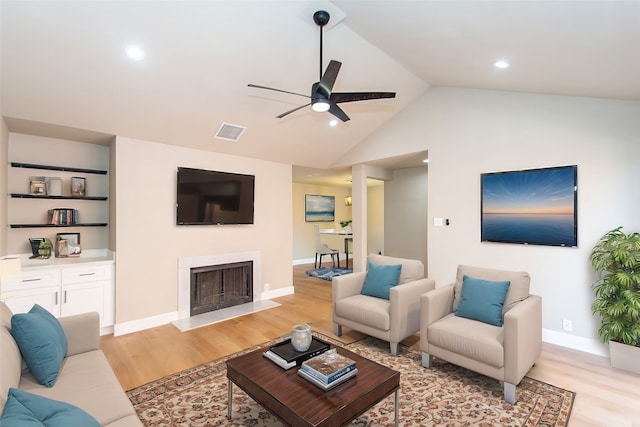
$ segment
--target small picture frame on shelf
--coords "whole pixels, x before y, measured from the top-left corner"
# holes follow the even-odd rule
[[[74,197],[85,197],[86,193],[86,179],[83,177],[71,177],[71,195]]]
[[[81,252],[80,239],[80,233],[57,233],[56,238],[56,243],[55,247],[56,251],[56,257],[79,256]]]
[[[30,177],[30,195],[45,196],[47,195],[45,177]]]
[[[56,242],[55,249],[55,257],[61,258],[68,257],[69,253],[67,240],[62,239],[58,239]]]
[[[34,256],[38,256],[38,250],[41,242],[42,242],[46,239],[44,238],[29,238],[29,241],[33,257]]]

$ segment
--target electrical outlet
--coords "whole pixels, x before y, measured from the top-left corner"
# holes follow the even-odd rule
[[[267,292],[268,292],[270,287],[269,283],[265,283],[264,286],[264,291]]]
[[[572,332],[572,321],[567,319],[563,319],[563,323],[562,328],[563,326],[563,331]]]

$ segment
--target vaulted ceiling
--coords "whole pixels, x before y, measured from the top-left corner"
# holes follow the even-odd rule
[[[374,0],[206,1],[1,1],[1,113],[16,126],[29,126],[33,121],[292,164],[300,172],[331,168],[336,161],[433,85],[633,100],[640,100],[640,1],[378,1]],[[329,113],[315,113],[308,107],[277,120],[277,115],[309,101],[301,97],[247,87],[248,82],[306,94],[319,76],[319,29],[311,19],[315,10],[328,10],[332,16],[324,35],[324,65],[331,59],[343,62],[334,91],[396,91],[397,98],[341,104],[351,120],[331,127]],[[237,143],[213,138],[223,122],[247,127]],[[138,45],[146,52],[143,61],[133,61],[124,54],[128,45]],[[492,65],[498,60],[510,61],[510,68],[498,69]],[[395,164],[407,163],[404,157]]]

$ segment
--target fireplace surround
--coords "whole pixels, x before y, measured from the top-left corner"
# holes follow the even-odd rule
[[[257,251],[232,253],[189,257],[183,257],[178,259],[178,315],[179,319],[185,319],[191,317],[191,270],[202,267],[251,262],[253,271],[252,277],[253,287],[253,302],[260,301],[262,292],[261,283],[261,268],[260,253]]]

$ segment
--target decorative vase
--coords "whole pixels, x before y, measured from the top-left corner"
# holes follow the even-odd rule
[[[312,340],[311,327],[307,324],[302,324],[298,325],[295,325],[292,330],[291,342],[293,347],[295,351],[302,352],[308,350],[311,344]]]

